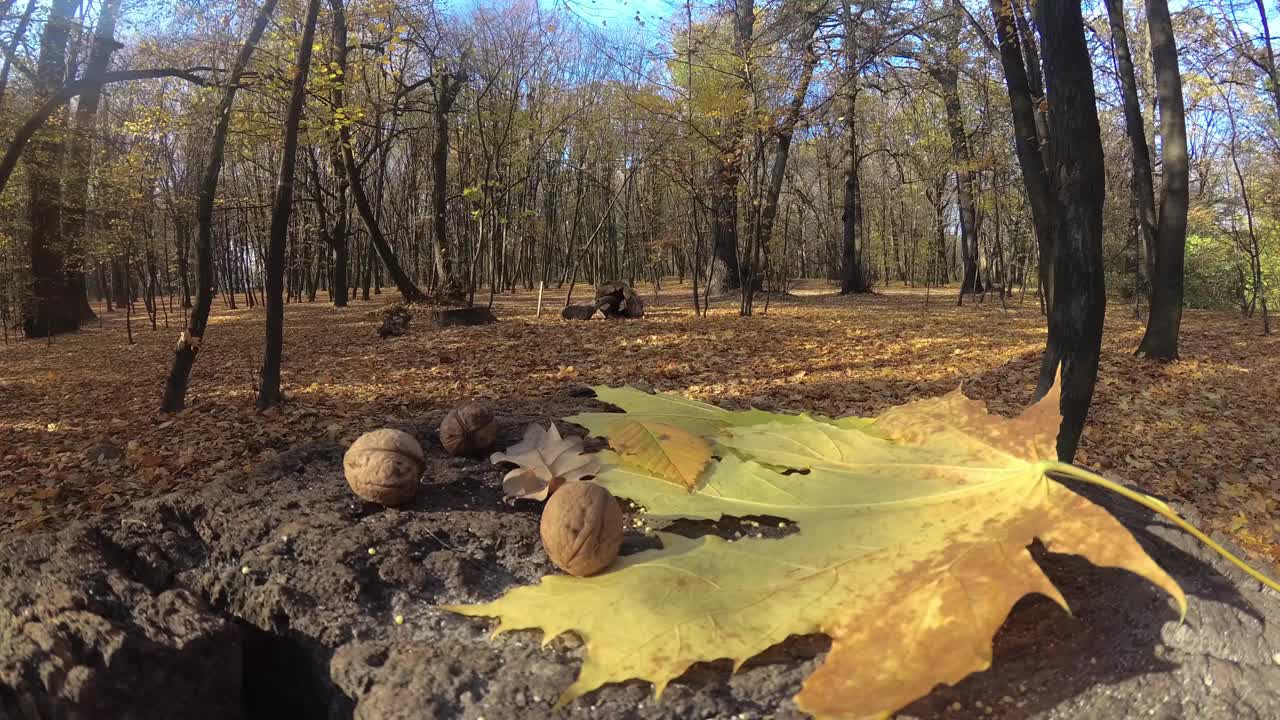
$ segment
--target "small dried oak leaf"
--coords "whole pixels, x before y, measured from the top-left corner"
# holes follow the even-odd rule
[[[416,493],[418,481],[425,467],[425,456],[417,440],[407,433],[393,429],[379,429],[361,435],[344,455],[343,464],[345,476],[353,492],[361,498],[387,506],[401,505],[411,500]]]
[[[494,414],[491,408],[483,402],[472,400],[450,411],[443,420],[439,429],[439,439],[442,446],[451,456],[473,456],[481,454],[491,448],[496,440],[497,426]]]
[[[576,482],[566,484],[547,501],[540,523],[540,534],[547,554],[558,567],[571,575],[583,577],[595,574],[605,569],[618,557],[623,535],[623,513],[617,501],[606,489],[592,482]]]
[[[493,464],[504,462],[516,464],[518,468],[507,473],[503,480],[504,493],[508,499],[527,499],[544,501],[565,482],[578,481],[596,474],[601,469],[597,455],[583,453],[583,441],[580,436],[562,437],[554,423],[544,430],[539,423],[532,423],[526,428],[522,441],[504,451],[493,453],[490,458]]]

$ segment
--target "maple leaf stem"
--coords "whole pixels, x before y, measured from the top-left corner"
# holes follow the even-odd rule
[[[1156,512],[1196,538],[1223,557],[1266,586],[1280,592],[1280,583],[1263,574],[1213,540],[1193,525],[1182,518],[1163,502],[1151,496],[1131,490],[1123,486],[1075,465],[1060,462],[1046,463],[1048,472],[1062,475],[1075,480],[1102,487]]]

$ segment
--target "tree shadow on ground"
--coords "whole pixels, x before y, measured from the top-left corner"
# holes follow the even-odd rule
[[[1052,553],[1037,544],[1031,553],[1073,609],[1070,616],[1045,596],[1035,595],[1021,599],[995,637],[992,668],[970,676],[954,686],[941,686],[903,711],[908,716],[928,717],[954,716],[956,702],[967,713],[1007,718],[1031,717],[1058,706],[1097,685],[1113,685],[1146,674],[1153,685],[1170,684],[1175,691],[1185,680],[1171,674],[1178,665],[1170,659],[1163,634],[1179,619],[1175,604],[1161,589],[1129,571],[1095,566],[1080,556]],[[1198,541],[1176,530],[1148,511],[1098,489],[1068,484],[1115,515],[1133,534],[1149,555],[1179,583],[1192,603],[1220,603],[1259,619],[1262,615],[1239,592],[1242,573],[1230,578],[1205,559],[1207,550],[1195,547]]]
[[[970,675],[955,686],[941,685],[900,712],[901,717],[928,719],[965,717],[1028,718],[1061,709],[1094,687],[1116,685],[1144,675],[1147,687],[1176,697],[1186,680],[1172,672],[1179,668],[1176,652],[1167,646],[1165,636],[1179,620],[1174,601],[1158,587],[1129,571],[1095,566],[1080,556],[1048,552],[1038,543],[1031,547],[1032,554],[1073,609],[1070,615],[1047,597],[1030,594],[1017,603],[993,640],[993,663],[988,670]],[[1240,576],[1230,577],[1207,561],[1196,541],[1165,524],[1144,509],[1124,506],[1128,501],[1085,488],[1081,491],[1115,514],[1127,526],[1155,561],[1180,583],[1192,603],[1223,604],[1261,621],[1261,614],[1239,593]],[[739,673],[751,678],[753,671],[764,670],[767,678],[786,667],[796,686],[830,648],[830,640],[821,634],[791,637],[746,662]],[[672,685],[690,690],[729,683],[734,679],[731,661],[725,660],[695,665]]]

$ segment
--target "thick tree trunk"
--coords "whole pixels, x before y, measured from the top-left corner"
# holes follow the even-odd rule
[[[861,157],[854,114],[855,98],[850,96],[848,106],[847,131],[849,160],[844,174],[841,257],[841,294],[868,293],[870,289],[861,260],[863,217],[863,205],[860,178]]]
[[[236,90],[255,49],[263,34],[276,4],[276,0],[265,0],[244,44],[238,54],[219,105],[216,124],[209,148],[209,160],[201,183],[197,204],[196,273],[197,284],[196,301],[185,330],[177,343],[173,364],[167,380],[161,410],[167,412],[183,410],[190,373],[206,329],[215,289],[213,254],[213,211]]]
[[[24,332],[27,337],[41,337],[78,330],[82,319],[81,300],[82,283],[78,284],[68,272],[65,243],[62,234],[62,200],[61,171],[65,152],[64,133],[55,129],[43,129],[32,140],[27,158],[29,243],[32,285],[24,314]],[[78,3],[74,0],[54,0],[41,35],[38,62],[33,86],[35,105],[40,106],[60,90],[65,81],[67,48],[73,12]]]
[[[862,293],[869,292],[870,288],[861,260],[863,206],[860,180],[861,152],[857,129],[857,105],[859,68],[858,45],[854,40],[856,29],[851,6],[849,0],[843,0],[841,4],[841,17],[845,32],[843,43],[845,81],[847,85],[845,101],[845,121],[847,140],[848,165],[844,173],[844,206],[842,217],[841,271],[841,294]]]
[[[127,265],[122,255],[117,255],[111,259],[111,293],[117,308],[125,308],[131,301],[131,293],[129,287],[129,282],[125,272]]]
[[[1159,107],[1161,140],[1162,184],[1155,248],[1155,267],[1152,282],[1152,297],[1147,330],[1136,353],[1147,357],[1170,360],[1178,358],[1178,343],[1183,306],[1184,266],[1189,190],[1189,169],[1183,96],[1176,44],[1167,0],[1146,0],[1153,66]]]
[[[293,75],[292,91],[284,124],[282,150],[273,201],[265,275],[264,300],[266,311],[266,329],[264,354],[256,406],[259,411],[278,406],[282,399],[280,384],[283,344],[285,257],[293,200],[299,128],[305,104],[306,83],[309,73],[316,22],[319,11],[320,0],[309,0],[297,54],[297,63]]]
[[[744,105],[734,111],[722,135],[723,140],[712,163],[711,191],[712,243],[711,264],[707,287],[708,297],[720,295],[741,287],[743,276],[742,260],[738,252],[738,185],[742,178],[743,145],[747,126],[748,108]],[[749,75],[745,67],[749,65],[754,41],[755,0],[736,0],[733,18],[734,50],[743,69],[735,85],[743,98],[749,98],[752,92]]]
[[[738,231],[737,226],[738,204],[737,194],[741,171],[735,158],[717,157],[712,164],[711,194],[712,238],[712,253],[707,292],[712,298],[740,287],[740,268],[738,254]]]
[[[1058,438],[1059,459],[1068,463],[1075,457],[1096,382],[1106,303],[1102,251],[1102,211],[1105,194],[1105,171],[1090,57],[1085,38],[1080,0],[1040,0],[1046,87],[1050,101],[1049,126],[1054,145],[1053,176],[1058,179],[1057,195],[1061,210],[1055,230],[1054,299],[1049,315],[1049,333],[1036,397],[1046,394],[1061,372],[1063,420]]]
[[[332,260],[333,264],[332,277],[332,285],[330,289],[330,297],[335,307],[346,307],[348,303],[349,289],[348,273],[349,255],[349,246],[346,236],[346,223],[342,222],[343,237],[334,239]]]
[[[350,214],[347,206],[348,184],[342,168],[341,150],[335,146],[332,157],[332,166],[334,174],[338,179],[336,206],[336,217],[329,238],[330,246],[332,250],[332,282],[329,290],[330,298],[336,308],[348,306],[349,290],[349,237]]]
[[[1048,141],[1050,137],[1044,79],[1041,70],[1041,61],[1035,36],[1028,16],[1033,0],[1009,0],[1010,6],[1021,42],[1021,49],[1025,56],[1026,63],[1025,68],[1028,86],[1035,110],[1034,117],[1041,142],[1040,149],[1043,163],[1046,167],[1051,164]]]
[[[465,81],[461,66],[456,74],[441,73],[436,91],[436,104],[433,110],[434,134],[431,157],[432,187],[431,199],[432,207],[432,226],[434,262],[438,280],[437,294],[443,297],[452,297],[460,294],[462,289],[457,273],[447,235],[447,188],[449,145],[449,114]]]
[[[67,276],[78,289],[81,296],[81,315],[84,322],[96,318],[87,302],[82,265],[88,194],[94,133],[102,92],[101,86],[94,86],[80,95],[75,115],[75,130],[72,136],[68,153],[68,179],[65,189],[66,195],[64,223],[62,232],[67,252]],[[106,72],[116,45],[114,37],[115,19],[120,0],[108,0],[103,5],[96,29],[88,63],[85,69],[85,77],[98,76]]]

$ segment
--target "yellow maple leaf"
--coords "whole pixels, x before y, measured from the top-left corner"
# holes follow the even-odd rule
[[[625,457],[628,464],[641,468],[656,476],[680,485],[689,490],[694,489],[701,473],[713,456],[711,446],[702,438],[676,426],[647,420],[630,420],[617,424],[608,435],[609,444]]]
[[[653,683],[657,693],[695,663],[730,657],[736,666],[792,635],[824,633],[832,639],[831,649],[795,699],[801,709],[822,717],[877,717],[905,706],[940,683],[953,683],[990,665],[993,635],[1021,596],[1038,592],[1067,605],[1026,549],[1036,539],[1055,552],[1080,554],[1098,565],[1128,569],[1168,591],[1185,614],[1184,593],[1109,513],[1049,477],[1058,472],[1108,487],[1166,515],[1208,541],[1159,502],[1052,459],[1060,419],[1057,390],[1015,419],[990,416],[983,405],[956,394],[891,409],[872,424],[785,421],[722,427],[717,442],[733,451],[707,469],[704,482],[691,493],[621,455],[604,453],[608,469],[596,478],[615,495],[631,499],[659,518],[782,517],[794,522],[799,532],[781,539],[747,538],[731,542],[713,536],[691,539],[660,532],[663,548],[624,557],[607,572],[591,578],[545,577],[538,586],[516,588],[492,603],[447,607],[460,614],[501,618],[496,632],[540,628],[546,641],[568,630],[581,636],[587,654],[580,675],[559,699],[562,704],[607,683],[639,678]]]

